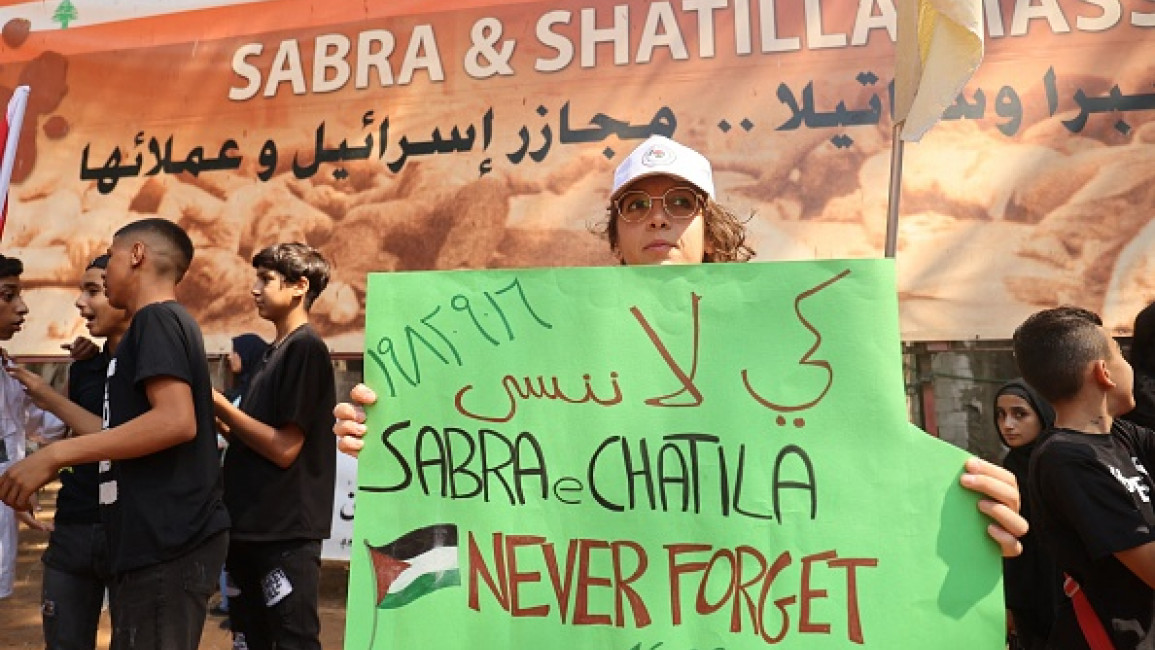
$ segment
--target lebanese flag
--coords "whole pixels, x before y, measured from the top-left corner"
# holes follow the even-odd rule
[[[450,524],[439,524],[412,531],[389,543],[381,546],[368,545],[376,580],[377,594],[376,605],[378,609],[392,609],[404,606],[419,598],[442,588],[460,585],[458,553],[457,526]]]
[[[8,207],[8,190],[16,158],[17,148],[30,90],[30,86],[24,85],[16,88],[8,104],[6,118],[3,125],[3,141],[2,160],[0,164],[0,193],[3,197],[3,208],[0,212],[0,237],[1,239],[6,222]]]

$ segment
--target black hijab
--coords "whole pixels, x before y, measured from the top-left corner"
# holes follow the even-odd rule
[[[1023,553],[1015,558],[1004,558],[1004,594],[1007,607],[1013,611],[1021,647],[1042,647],[1049,635],[1057,609],[1065,599],[1062,592],[1062,574],[1033,532],[1029,530],[1020,540],[1023,546]],[[1003,461],[1003,466],[1015,475],[1020,490],[1026,498],[1029,460],[1033,451],[1055,422],[1055,410],[1020,378],[1004,384],[996,393],[995,402],[1002,395],[1015,395],[1025,400],[1038,416],[1041,426],[1039,436],[1032,442],[1010,450]],[[1031,521],[1030,499],[1022,498],[1020,514]],[[997,425],[997,408],[995,418],[997,432],[1006,445],[1006,441]]]
[[[236,336],[232,340],[233,349],[241,359],[241,371],[234,376],[232,386],[225,394],[230,401],[235,401],[239,397],[243,397],[247,390],[251,379],[258,367],[267,348],[268,344],[258,335],[251,333],[247,333]]]
[[[1010,449],[1003,462],[1003,466],[1015,474],[1021,488],[1026,485],[1027,471],[1030,456],[1037,443],[1041,440],[1044,432],[1054,426],[1055,418],[1055,412],[1051,405],[1044,400],[1021,378],[1017,378],[1008,382],[999,388],[995,396],[996,405],[999,395],[1015,395],[1025,400],[1039,418],[1041,425],[1040,434],[1035,440],[1025,445]],[[1009,446],[998,425],[997,407],[994,414],[995,429],[1004,445]]]

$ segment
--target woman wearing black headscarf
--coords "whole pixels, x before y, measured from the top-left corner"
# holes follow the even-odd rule
[[[1063,600],[1061,572],[1031,531],[1020,539],[1024,550],[1017,558],[1004,558],[1004,584],[1010,639],[1011,650],[1044,648],[1054,620],[1055,611]],[[1020,486],[1027,485],[1029,459],[1042,434],[1054,425],[1055,411],[1020,378],[1000,386],[995,398],[995,419],[996,429],[1003,443],[1010,449],[1003,461],[1003,466],[1014,474]],[[1029,522],[1032,516],[1029,501],[1024,498],[1021,513]]]
[[[224,393],[231,403],[238,406],[246,393],[251,379],[269,347],[268,343],[255,333],[245,333],[232,338],[232,349],[228,358],[229,369],[232,375],[231,385]],[[227,616],[230,582],[226,571],[222,568],[219,581],[221,598],[220,603],[210,608],[210,613],[217,616]],[[218,434],[218,446],[223,456],[227,445],[224,438]],[[227,627],[228,618],[220,624],[222,628]]]
[[[269,345],[258,335],[251,333],[245,333],[232,338],[232,351],[229,357],[229,366],[233,376],[232,386],[224,394],[236,406],[247,391],[249,383],[264,355]]]

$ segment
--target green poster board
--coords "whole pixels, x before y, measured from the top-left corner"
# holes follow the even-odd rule
[[[364,377],[381,397],[369,414],[367,444],[361,456],[347,618],[346,648],[567,648],[697,650],[753,648],[1002,648],[1001,562],[971,495],[957,485],[966,454],[919,431],[907,422],[892,261],[853,261],[375,274],[370,276]]]

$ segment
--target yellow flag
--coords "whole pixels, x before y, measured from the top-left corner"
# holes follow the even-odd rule
[[[895,121],[905,120],[900,137],[907,141],[918,141],[940,118],[944,110],[953,103],[982,60],[984,47],[982,0],[898,0],[895,88]]]

